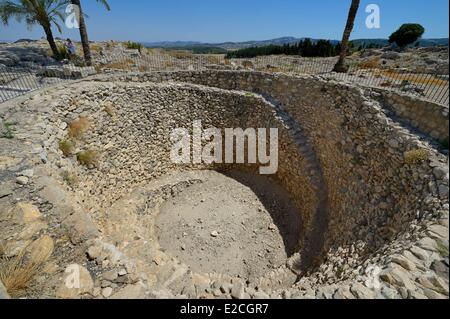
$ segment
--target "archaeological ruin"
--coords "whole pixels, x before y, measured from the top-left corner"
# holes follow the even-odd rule
[[[297,76],[249,71],[227,71],[212,70],[100,75],[40,90],[0,104],[0,113],[4,131],[10,130],[15,139],[0,139],[1,153],[0,215],[5,254],[12,257],[24,247],[41,262],[45,270],[34,283],[30,297],[85,298],[325,298],[344,299],[387,298],[448,298],[448,158],[441,146],[449,137],[448,107],[386,90],[365,88],[315,76]],[[260,164],[228,164],[224,163],[176,164],[170,160],[172,130],[181,127],[189,128],[200,119],[204,128],[277,128],[279,133],[278,171],[271,175],[259,175]],[[71,269],[79,269],[82,281],[79,287],[71,289],[65,283]]]

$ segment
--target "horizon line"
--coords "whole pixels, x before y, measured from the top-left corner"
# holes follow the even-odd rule
[[[286,38],[295,38],[296,40],[307,39],[307,38],[315,40],[342,41],[337,39],[314,37],[310,37],[302,36],[304,37],[286,36],[282,36],[280,37],[263,39],[259,40],[251,39],[253,40],[234,41],[230,40],[224,41],[216,41],[218,42],[195,40],[120,40],[116,39],[98,40],[90,40],[90,42],[98,42],[115,41],[119,42],[134,41],[141,43],[149,43],[178,42],[190,42],[204,44],[211,44],[234,43],[257,42],[269,41]],[[28,38],[6,39],[0,39],[0,41],[13,42],[20,40],[30,40],[34,41],[45,40],[45,36],[38,38]],[[365,38],[354,38],[349,41],[364,40],[388,40],[388,38],[382,38],[378,37],[372,38]],[[419,40],[428,40],[449,39],[449,36],[442,37],[433,37],[423,38]],[[61,36],[55,36],[55,39],[64,39],[67,37]]]

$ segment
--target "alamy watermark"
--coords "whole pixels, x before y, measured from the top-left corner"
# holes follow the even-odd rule
[[[365,282],[366,287],[377,290],[381,289],[380,275],[382,271],[380,267],[372,265],[367,268],[365,273],[368,277],[366,281]]]
[[[80,13],[81,11],[79,5],[70,4],[66,7],[65,11],[66,15],[65,24],[68,29],[79,29]]]
[[[172,163],[180,164],[260,164],[259,172],[263,175],[268,175],[275,174],[278,170],[278,154],[279,150],[278,141],[278,128],[249,128],[245,129],[239,128],[226,128],[223,130],[216,128],[203,129],[201,120],[193,121],[192,130],[185,128],[178,128],[173,130],[170,137],[173,144],[170,155]]]
[[[368,4],[366,8],[366,13],[370,14],[366,17],[366,27],[369,29],[380,29],[381,27],[381,20],[380,9],[379,5],[375,4]]]
[[[81,286],[80,266],[75,264],[68,266],[64,272],[68,274],[65,280],[65,286],[70,289],[79,289]]]

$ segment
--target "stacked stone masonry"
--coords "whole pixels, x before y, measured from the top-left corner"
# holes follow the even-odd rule
[[[437,150],[436,141],[448,139],[448,108],[383,91],[366,90],[311,76],[292,76],[241,71],[207,71],[203,72],[177,72],[103,76],[33,94],[33,98],[10,101],[8,105],[22,104],[37,120],[29,124],[40,133],[25,138],[25,142],[44,145],[40,157],[46,156],[32,178],[45,190],[51,177],[61,182],[60,171],[70,171],[80,179],[76,188],[64,188],[69,208],[55,218],[69,228],[74,243],[86,249],[90,260],[95,261],[99,279],[108,271],[125,267],[132,282],[103,288],[100,294],[96,283],[79,294],[94,297],[122,297],[157,298],[161,297],[288,298],[448,298],[448,157]],[[299,233],[297,249],[286,264],[253,282],[220,274],[191,274],[186,266],[160,250],[154,230],[157,208],[169,195],[160,192],[165,176],[178,172],[202,169],[225,170],[231,168],[223,165],[187,165],[180,167],[170,162],[170,130],[179,127],[191,127],[194,120],[202,120],[204,127],[255,127],[278,128],[280,139],[279,172],[271,178],[287,191],[301,214],[302,227]],[[94,149],[98,157],[95,165],[81,166],[75,156],[63,156],[58,144],[68,135],[68,124],[81,118],[88,118],[91,127],[77,143],[75,153]],[[259,165],[239,165],[232,167],[255,173]],[[61,292],[59,297],[79,297]],[[169,185],[178,185],[176,176]],[[105,259],[111,264],[103,268]]]

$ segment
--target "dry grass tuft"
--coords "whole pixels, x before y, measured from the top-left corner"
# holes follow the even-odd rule
[[[429,155],[428,156],[428,152],[424,149],[419,149],[415,150],[412,150],[407,152],[406,151],[404,155],[405,159],[405,162],[410,165],[419,164],[427,160]]]
[[[59,142],[59,148],[62,152],[65,157],[69,157],[72,156],[75,149],[75,145],[73,141],[69,139],[65,139]]]
[[[97,65],[94,66],[95,69],[97,74],[98,74],[102,73],[103,69],[103,67],[97,64]]]
[[[99,155],[97,151],[91,150],[87,150],[85,151],[79,152],[77,155],[77,159],[80,164],[87,166],[91,166],[91,165],[95,166],[98,162]]]
[[[222,55],[206,55],[206,58],[209,64],[213,64],[218,65],[224,64],[224,60]]]
[[[139,72],[146,72],[150,71],[150,67],[146,65],[140,65],[138,69],[139,69]]]
[[[76,185],[78,182],[78,177],[74,174],[66,170],[61,173],[61,176],[64,182],[68,185],[72,187]]]
[[[173,61],[167,60],[168,61],[164,61],[164,66],[167,68],[174,67],[175,65]]]
[[[114,107],[111,103],[105,103],[104,109],[107,114],[111,117],[114,117],[116,115],[116,111]]]
[[[8,258],[4,256],[0,256],[0,279],[4,285],[9,295],[14,298],[19,298],[23,296],[33,279],[39,271],[42,265],[48,257],[43,255],[38,258],[32,259],[26,257],[26,252],[29,247],[25,247],[18,255],[12,258]]]
[[[166,50],[167,54],[172,57],[178,59],[192,59],[194,55],[193,54],[191,51],[183,50]]]
[[[376,69],[380,67],[380,58],[378,57],[364,61],[360,63],[359,62],[359,67],[363,69]]]
[[[124,59],[126,60],[110,63],[111,64],[106,64],[103,68],[117,69],[124,70],[130,69],[130,68],[134,63],[135,62],[131,59]]]
[[[448,81],[443,80],[438,78],[433,75],[429,74],[422,74],[404,73],[400,73],[394,70],[376,70],[375,75],[389,78],[395,81],[407,81],[413,84],[423,85],[423,84],[427,85],[446,86],[448,85]]]
[[[102,51],[102,47],[100,45],[96,44],[91,44],[90,46],[91,52],[97,53],[101,53]]]
[[[74,121],[69,124],[69,137],[77,139],[81,138],[84,133],[88,130],[91,125],[90,121],[86,118],[82,117],[77,120]]]

